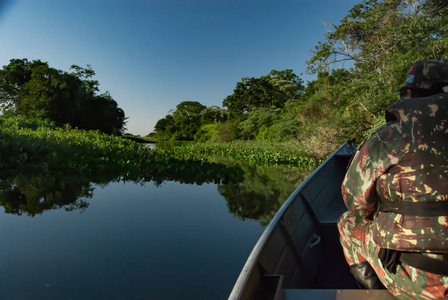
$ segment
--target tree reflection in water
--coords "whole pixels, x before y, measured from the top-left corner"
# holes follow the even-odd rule
[[[27,173],[2,170],[0,177],[0,204],[8,214],[35,216],[48,210],[61,209],[68,211],[83,211],[89,207],[88,199],[94,198],[94,185],[102,185],[114,182],[128,182],[142,184],[152,182],[157,185],[161,185],[165,181],[174,181],[190,184],[216,183],[220,194],[226,199],[229,212],[241,220],[251,219],[259,221],[262,226],[267,225],[286,199],[310,172],[308,171],[285,167],[256,167],[222,159],[218,161],[207,163],[196,161],[181,161],[171,162],[170,166],[162,166],[145,173],[131,174],[124,169],[119,173],[109,172],[91,172],[91,175],[82,174],[75,171],[67,172],[46,172],[30,169]]]
[[[244,170],[244,178],[242,182],[236,183],[221,184],[218,188],[219,193],[226,199],[229,212],[233,214],[236,218],[243,220],[247,219],[258,220],[262,226],[267,226],[281,206],[289,196],[298,186],[312,171],[282,166],[268,167],[251,166],[244,164],[227,161],[226,164],[231,165],[236,164]]]
[[[191,184],[215,183],[219,184],[236,183],[243,180],[243,170],[237,166],[228,167],[222,164],[214,163],[206,163],[199,161],[170,160],[170,165],[154,168],[150,171],[131,174],[125,170],[118,172],[90,172],[82,174],[75,171],[65,172],[60,171],[42,172],[42,168],[29,168],[27,172],[4,170],[0,173],[0,205],[4,207],[6,213],[10,214],[34,216],[48,210],[61,209],[68,211],[78,210],[83,211],[88,208],[89,204],[87,200],[93,198],[94,190],[94,185],[115,182],[128,182],[142,184],[152,182],[157,185],[161,185],[165,181],[174,181]],[[28,169],[23,166],[22,170]]]
[[[0,205],[4,207],[5,213],[21,215],[25,213],[30,216],[34,216],[42,213],[47,210],[56,209],[65,209],[66,211],[79,210],[84,211],[90,204],[85,200],[93,197],[93,189],[89,179],[83,176],[60,174],[35,174],[31,173],[19,174],[15,174],[10,172],[6,177],[4,173],[0,177]]]

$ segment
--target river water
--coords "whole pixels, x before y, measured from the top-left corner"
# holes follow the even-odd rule
[[[51,184],[45,184],[44,177],[29,179],[3,180],[0,189],[0,200],[4,211],[0,216],[0,225],[2,236],[0,247],[0,299],[227,299],[230,292],[250,252],[270,219],[305,175],[298,175],[296,170],[258,168],[243,166],[244,178],[239,182],[226,184],[222,183],[184,184],[174,180],[165,180],[156,184],[152,182],[122,182],[70,184],[71,180],[63,181],[57,176],[50,182],[58,182],[56,191],[51,191]]]

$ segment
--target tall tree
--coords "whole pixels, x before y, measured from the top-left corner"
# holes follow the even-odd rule
[[[177,105],[175,110],[171,111],[169,115],[157,122],[155,127],[156,135],[159,139],[166,140],[193,140],[202,123],[201,122],[202,113],[207,107],[196,101],[184,101]]]
[[[225,98],[222,106],[227,107],[230,119],[237,119],[242,116],[251,109],[264,107],[271,108],[281,108],[287,100],[298,99],[304,88],[302,80],[289,69],[281,71],[272,70],[268,75],[257,78],[244,77],[241,82],[238,82],[233,94]]]
[[[355,67],[370,71],[377,70],[382,73],[390,65],[398,65],[393,62],[399,59],[412,62],[417,59],[424,58],[442,58],[447,56],[448,12],[445,0],[365,0],[361,4],[355,5],[337,26],[330,23],[330,30],[325,36],[326,41],[317,45],[314,51],[315,55],[308,62],[311,71],[326,71],[328,66],[342,61],[352,61]]]
[[[227,112],[226,110],[216,106],[209,106],[211,107],[207,107],[201,111],[201,124],[221,123],[225,121],[227,118]]]
[[[124,111],[118,107],[117,103],[108,93],[97,95],[99,83],[91,78],[96,74],[91,67],[83,68],[75,65],[71,67],[75,72],[68,73],[49,67],[47,62],[43,62],[39,60],[31,61],[24,59],[11,59],[9,65],[3,67],[0,71],[0,108],[2,113],[9,113],[19,115],[26,118],[47,118],[59,124],[68,124],[84,129],[95,129],[111,134],[121,134],[125,128],[125,120]]]

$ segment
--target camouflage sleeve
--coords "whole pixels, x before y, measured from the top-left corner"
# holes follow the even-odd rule
[[[404,141],[402,135],[402,131],[398,123],[393,123],[380,129],[373,133],[356,154],[349,167],[342,185],[342,194],[345,204],[350,211],[356,212],[360,215],[366,217],[376,210],[377,200],[375,188],[376,179],[383,174],[392,166],[398,162],[402,155],[402,151],[404,147]]]

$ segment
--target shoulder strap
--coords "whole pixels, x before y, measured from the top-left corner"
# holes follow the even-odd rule
[[[444,216],[448,216],[448,202],[444,201],[418,202],[408,202],[386,201],[381,201],[380,207],[380,211],[385,212],[391,212],[400,214],[408,216],[426,216],[431,217]]]

